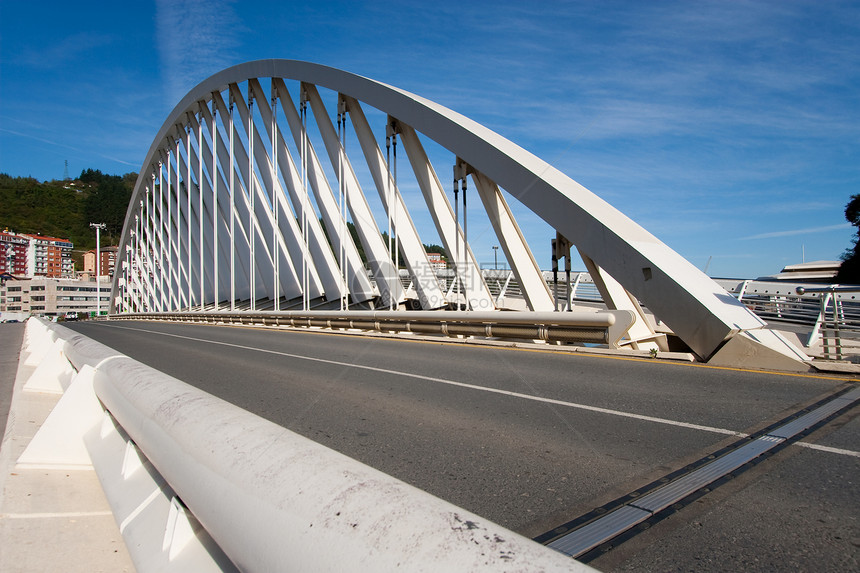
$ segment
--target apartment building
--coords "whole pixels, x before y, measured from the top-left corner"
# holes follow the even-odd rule
[[[27,272],[28,250],[30,241],[26,236],[20,235],[5,230],[0,232],[0,274],[7,273],[14,276],[25,277]]]
[[[69,240],[65,239],[18,233],[5,230],[0,233],[0,274],[5,272],[17,277],[35,278],[39,277],[58,278],[74,278],[75,274],[74,265],[72,258],[73,243]]]
[[[74,264],[71,257],[73,245],[71,241],[64,239],[45,237],[38,235],[30,235],[30,246],[28,250],[28,268],[33,270],[27,275],[32,278],[41,276],[52,278],[74,277]]]
[[[112,277],[114,272],[116,262],[118,247],[114,246],[102,247],[99,253],[100,263],[97,274],[96,268],[96,250],[89,250],[84,256],[84,273],[94,276],[98,274],[104,277]]]

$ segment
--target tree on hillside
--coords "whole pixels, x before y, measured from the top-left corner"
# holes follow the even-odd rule
[[[853,245],[846,250],[841,257],[843,261],[839,270],[836,280],[838,283],[851,284],[860,284],[860,194],[856,194],[851,197],[845,209],[845,216],[847,221],[858,229],[853,240]]]
[[[110,175],[103,174],[98,170],[87,169],[81,173],[80,180],[92,187],[85,201],[84,214],[89,223],[104,223],[106,227],[105,231],[109,241],[116,242],[122,230],[126,211],[130,200],[136,175],[128,174],[124,176]]]
[[[81,202],[74,190],[65,188],[62,182],[55,181],[43,183],[28,177],[11,177],[6,174],[0,174],[0,226],[16,232],[39,234],[64,238],[70,237],[81,212]]]

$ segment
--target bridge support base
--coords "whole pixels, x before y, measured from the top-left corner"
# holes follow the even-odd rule
[[[727,341],[708,361],[708,365],[742,368],[750,368],[796,372],[807,372],[811,369],[809,363],[811,359],[801,351],[780,333],[766,328],[739,332]]]

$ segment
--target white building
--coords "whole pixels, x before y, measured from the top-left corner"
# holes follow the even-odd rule
[[[97,285],[95,281],[68,279],[54,279],[38,277],[30,279],[7,280],[0,287],[0,314],[16,317],[34,315],[53,317],[63,317],[70,313],[89,315],[95,315],[96,307]],[[100,310],[104,313],[108,308],[110,296],[110,283],[104,280],[100,283]]]

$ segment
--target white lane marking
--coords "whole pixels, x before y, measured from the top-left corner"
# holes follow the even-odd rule
[[[796,442],[794,445],[820,451],[855,457],[860,458],[860,452],[845,449],[837,448],[804,442]]]
[[[137,328],[100,324],[99,326],[137,331],[248,350],[304,360],[401,376],[514,397],[622,417],[720,434],[747,438],[749,434],[732,430],[643,415],[582,404],[475,385],[451,380],[369,366],[359,365],[321,358],[311,357],[223,342]],[[860,457],[860,452],[835,448],[797,441],[794,445],[821,451],[856,457]]]
[[[75,518],[113,516],[112,511],[96,511],[94,512],[64,512],[52,513],[48,512],[42,513],[6,513],[0,514],[0,519],[34,519],[57,518]]]

